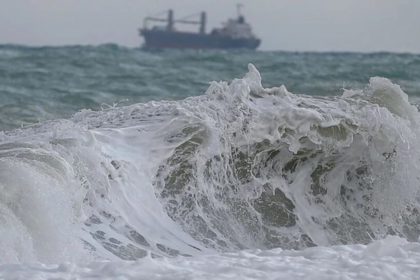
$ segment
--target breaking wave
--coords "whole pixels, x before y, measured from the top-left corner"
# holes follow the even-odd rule
[[[276,88],[263,88],[259,72],[250,64],[248,74],[242,79],[211,84],[205,95],[178,101],[152,102],[98,111],[80,111],[72,119],[52,121],[0,134],[0,261],[4,263],[40,261],[45,263],[97,259],[115,259],[134,260],[148,255],[157,256],[194,255],[215,251],[230,251],[248,248],[272,248],[299,249],[311,246],[359,243],[365,244],[388,235],[398,235],[414,241],[419,238],[420,204],[418,167],[420,157],[417,140],[419,135],[419,117],[417,109],[409,104],[407,96],[398,86],[383,78],[373,78],[364,90],[346,90],[340,97],[317,97],[291,94],[284,86]]]

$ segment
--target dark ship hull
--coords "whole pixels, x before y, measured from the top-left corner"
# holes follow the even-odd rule
[[[183,49],[187,48],[194,49],[255,49],[259,46],[261,41],[256,38],[234,38],[217,34],[205,34],[186,32],[170,31],[166,30],[142,29],[141,34],[145,40],[144,48],[151,49],[157,49],[170,48]]]

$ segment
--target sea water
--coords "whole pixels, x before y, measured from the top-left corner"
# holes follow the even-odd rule
[[[111,45],[96,46],[44,47],[1,46],[0,54],[0,277],[18,279],[73,278],[130,279],[228,279],[236,276],[245,279],[415,279],[420,273],[420,190],[418,138],[420,134],[420,117],[417,107],[420,90],[420,56],[411,54],[301,53],[273,52],[175,51],[148,52]]]

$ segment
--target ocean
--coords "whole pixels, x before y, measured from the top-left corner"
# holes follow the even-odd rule
[[[0,45],[0,279],[233,279],[415,279],[420,273],[420,151],[418,141],[420,134],[420,55],[387,53],[304,53],[264,51],[162,51],[150,52],[110,44],[97,46],[36,47]]]

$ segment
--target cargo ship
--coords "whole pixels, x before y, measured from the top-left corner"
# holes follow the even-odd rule
[[[262,41],[253,34],[250,24],[245,21],[245,18],[238,9],[238,15],[236,19],[230,19],[220,28],[216,28],[206,34],[206,21],[207,17],[205,12],[199,13],[199,20],[192,20],[188,18],[180,19],[174,19],[174,14],[173,10],[168,10],[166,18],[152,17],[148,17],[144,19],[143,27],[139,30],[140,36],[144,36],[144,43],[143,48],[148,49],[163,49],[167,48],[186,49],[256,49]],[[184,31],[180,31],[176,29],[176,24],[188,24],[199,25],[199,32]],[[159,22],[164,24],[149,27],[149,22]]]

